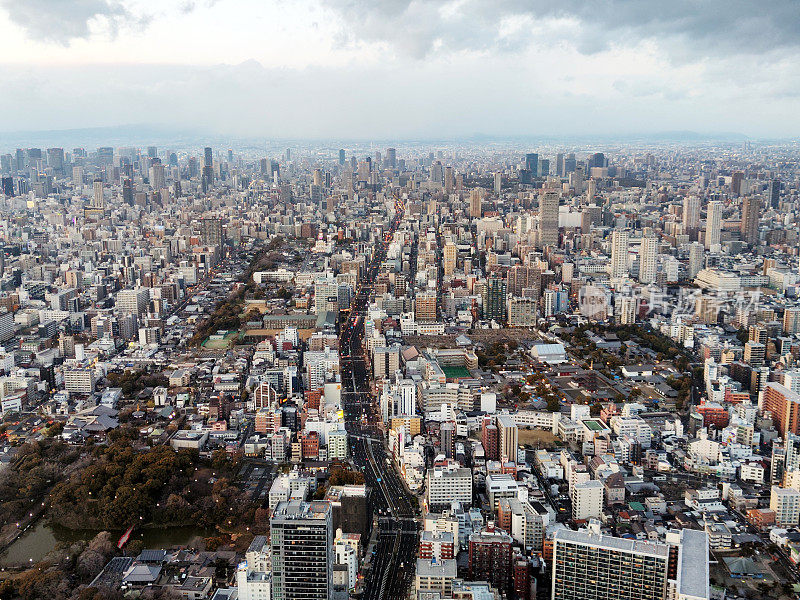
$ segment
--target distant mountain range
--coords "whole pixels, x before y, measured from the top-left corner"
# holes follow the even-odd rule
[[[703,133],[692,131],[670,131],[647,133],[564,135],[529,134],[508,136],[479,133],[456,137],[449,136],[420,138],[394,139],[377,138],[373,139],[304,139],[270,138],[259,136],[244,138],[150,124],[79,128],[59,130],[19,131],[0,132],[0,151],[7,152],[19,147],[62,147],[68,150],[74,147],[85,147],[90,150],[100,146],[111,146],[116,147],[153,145],[177,149],[194,148],[204,145],[259,149],[266,149],[272,146],[281,147],[287,144],[334,145],[381,143],[393,144],[438,143],[563,143],[675,143],[696,143],[711,142],[738,143],[757,140],[737,132],[719,132]]]

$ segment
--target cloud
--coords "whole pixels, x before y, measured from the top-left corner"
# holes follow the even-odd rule
[[[120,1],[113,0],[0,0],[0,8],[6,12],[13,23],[24,29],[29,36],[34,39],[66,45],[72,40],[89,37],[95,25],[105,27],[111,36],[115,36],[120,26],[128,25],[145,26],[149,19],[145,16],[140,17],[131,13]]]
[[[672,58],[679,61],[734,54],[762,54],[781,49],[799,50],[800,46],[800,4],[794,0],[775,0],[759,4],[756,11],[749,0],[559,0],[344,0],[320,0],[324,5],[339,16],[350,41],[364,40],[386,45],[399,54],[421,59],[440,51],[463,52],[491,52],[514,51],[527,44],[569,43],[582,54],[594,54],[616,46],[632,46],[644,41],[655,41]],[[515,32],[516,43],[509,44],[503,35],[503,25],[516,21],[532,24],[528,30]],[[570,24],[570,32],[563,31],[564,24]]]

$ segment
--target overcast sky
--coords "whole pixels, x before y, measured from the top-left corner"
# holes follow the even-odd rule
[[[424,138],[485,135],[555,135],[634,134],[680,130],[742,133],[755,137],[794,137],[800,135],[800,4],[795,0],[746,1],[630,0],[79,0],[0,0],[0,130],[46,130],[148,123],[226,134],[278,137]]]

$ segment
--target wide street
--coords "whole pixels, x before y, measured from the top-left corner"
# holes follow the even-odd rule
[[[372,504],[378,518],[377,542],[364,589],[364,596],[367,600],[390,598],[405,599],[413,582],[418,541],[417,501],[406,489],[387,452],[383,431],[379,426],[379,412],[370,390],[370,377],[363,351],[364,317],[373,282],[386,251],[386,241],[377,250],[353,303],[349,320],[341,325],[341,360],[343,404],[347,431],[350,435],[350,447],[353,463],[364,472],[366,485],[372,490]],[[393,222],[390,234],[394,231],[402,215],[401,211]]]

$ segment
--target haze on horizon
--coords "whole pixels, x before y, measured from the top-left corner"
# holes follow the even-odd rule
[[[788,138],[800,135],[797,106],[800,89],[800,5],[789,0],[761,4],[754,16],[751,3],[742,1],[674,2],[607,0],[602,2],[523,0],[189,0],[158,2],[152,0],[0,0],[0,59],[2,131],[74,129],[140,123],[234,135],[309,138],[390,138],[467,136],[479,132],[496,136],[528,135],[643,134],[664,131],[737,132],[756,138]]]

